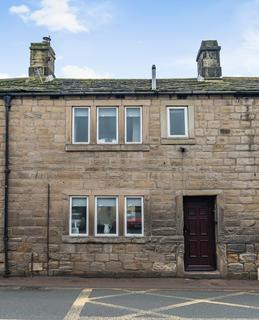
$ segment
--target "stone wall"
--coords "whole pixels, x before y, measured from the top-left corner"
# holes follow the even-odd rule
[[[0,209],[1,207],[0,214],[0,274],[3,274],[4,270],[4,245],[3,240],[4,232],[3,234],[4,224],[4,165],[5,161],[4,148],[4,112],[5,108],[4,105],[4,101],[0,99]]]
[[[181,204],[183,195],[217,195],[217,222],[216,231],[218,270],[222,277],[255,278],[256,270],[259,264],[259,176],[258,172],[259,114],[259,98],[252,99],[228,97],[206,97],[198,96],[186,100],[170,97],[150,99],[146,98],[129,98],[121,99],[109,98],[101,100],[94,97],[84,98],[14,98],[10,116],[10,145],[11,163],[10,186],[10,264],[11,274],[28,275],[32,269],[39,274],[46,274],[47,194],[47,187],[50,183],[50,274],[105,275],[103,274],[168,275],[187,276],[183,269],[184,238],[182,233],[183,221]],[[88,106],[117,105],[121,107],[128,104],[145,105],[148,109],[145,119],[147,130],[146,144],[149,150],[114,151],[112,147],[103,152],[94,144],[91,151],[67,151],[71,146],[69,142],[70,121],[67,117],[71,106],[84,105]],[[80,238],[68,237],[69,195],[122,195],[139,194],[145,197],[145,237],[137,239],[127,239],[121,234],[115,239]],[[194,121],[193,136],[191,140],[177,143],[161,138],[161,124],[165,105],[183,105],[192,106]],[[180,152],[180,146],[185,146],[186,152]],[[1,125],[1,140],[4,131]],[[1,111],[4,102],[0,100]]]
[[[258,279],[259,257],[259,245],[257,242],[256,244],[250,243],[249,244],[243,243],[238,243],[233,244],[228,244],[227,247],[228,271],[228,277],[232,278],[243,279]]]

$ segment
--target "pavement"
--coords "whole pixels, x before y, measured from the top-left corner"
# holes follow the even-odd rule
[[[207,280],[164,278],[142,278],[126,279],[63,277],[42,277],[24,278],[13,277],[9,278],[0,278],[0,320],[93,320],[104,319],[108,320],[115,319],[121,320],[130,319],[172,319],[176,320],[187,319],[259,319],[259,281],[231,280],[225,280],[219,279]]]
[[[36,276],[34,277],[0,277],[0,287],[17,287],[32,288],[39,287],[76,288],[102,288],[147,289],[190,289],[207,289],[214,290],[212,289],[233,290],[259,290],[259,281],[253,280],[235,280],[213,279],[198,279],[176,278],[165,278],[167,277],[159,278],[97,278],[75,277],[54,277]]]

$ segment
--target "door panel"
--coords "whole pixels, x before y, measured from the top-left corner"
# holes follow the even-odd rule
[[[184,226],[185,248],[185,270],[199,270],[204,271],[216,269],[216,257],[215,234],[214,211],[214,204],[215,200],[214,197],[184,197]]]

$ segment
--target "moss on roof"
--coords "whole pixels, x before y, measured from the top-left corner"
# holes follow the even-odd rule
[[[32,78],[16,78],[14,79],[0,79],[0,94],[7,93],[25,93],[68,94],[101,93],[140,93],[151,92],[151,79],[55,79],[52,81],[47,82]],[[179,79],[157,79],[157,92],[164,93],[168,92],[173,93],[214,93],[250,92],[259,93],[259,78],[229,77],[225,77],[225,78],[214,80],[199,81],[193,78]]]

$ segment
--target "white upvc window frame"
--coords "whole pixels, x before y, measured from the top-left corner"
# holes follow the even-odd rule
[[[124,118],[125,128],[124,135],[125,133],[125,144],[142,144],[143,142],[143,135],[142,131],[143,129],[143,125],[142,121],[143,117],[142,116],[143,112],[142,110],[143,108],[139,106],[125,106],[125,114]],[[128,142],[127,139],[127,109],[140,109],[140,141],[138,142]]]
[[[96,130],[97,136],[96,138],[97,144],[118,144],[118,137],[119,133],[118,126],[118,107],[114,106],[98,106],[97,108],[96,106],[97,112],[96,111],[97,119],[97,126]],[[99,139],[99,112],[100,108],[105,109],[105,108],[110,109],[115,109],[116,111],[116,141],[112,142],[103,142],[100,140]]]
[[[70,198],[69,211],[69,236],[74,237],[84,237],[89,235],[89,198],[88,196],[84,196],[72,195],[68,198]],[[78,233],[78,234],[70,232],[72,231],[72,199],[74,198],[85,198],[86,200],[86,233]]]
[[[80,107],[75,106],[73,107],[72,108],[72,143],[75,144],[90,144],[90,137],[91,129],[90,131],[91,121],[91,109],[90,107],[78,106]],[[75,109],[88,109],[88,141],[86,142],[76,142],[75,139],[75,131],[74,133],[75,125]]]
[[[119,215],[118,200],[118,196],[95,196],[95,224],[94,231],[95,237],[118,237],[119,233]],[[97,231],[97,203],[98,199],[105,199],[108,198],[116,199],[116,234],[98,234]]]
[[[124,233],[126,237],[143,237],[144,235],[144,198],[143,196],[139,196],[135,195],[137,196],[125,196],[124,199]],[[127,199],[129,199],[130,198],[139,198],[141,199],[142,217],[142,230],[141,234],[132,234],[127,232]]]
[[[168,106],[167,109],[167,134],[168,138],[187,138],[189,137],[188,128],[188,107],[186,106]],[[184,116],[185,134],[183,135],[171,135],[170,130],[170,110],[174,110],[175,109],[183,109],[184,111]]]

